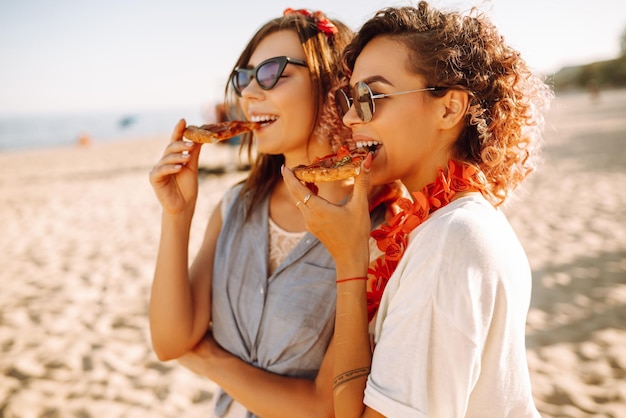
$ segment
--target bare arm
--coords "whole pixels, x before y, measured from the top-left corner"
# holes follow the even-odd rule
[[[207,336],[193,351],[180,358],[179,362],[187,368],[214,381],[236,400],[257,415],[267,418],[292,417],[333,417],[332,380],[332,341],[323,359],[319,373],[315,380],[287,377],[275,374],[253,366],[222,349],[211,336]]]
[[[372,355],[369,341],[366,296],[366,280],[352,280],[338,283],[333,356],[334,405],[336,417],[382,417],[379,413],[365,406],[363,402],[365,386],[370,369]],[[366,276],[369,262],[369,244],[370,220],[367,197],[369,189],[369,166],[372,156],[368,156],[362,166],[361,174],[357,178],[352,198],[343,206],[334,205],[317,196],[310,199],[307,205],[299,205],[308,228],[328,249],[335,260],[338,280]],[[299,182],[290,170],[284,169],[283,176],[286,184],[294,200],[302,200],[309,190]],[[355,226],[345,229],[345,225]]]
[[[200,149],[199,145],[182,142],[182,135],[186,123],[182,121],[177,124],[172,135],[172,139],[161,159],[150,173],[150,180],[154,190],[163,208],[160,242],[150,300],[150,331],[154,350],[160,360],[168,360],[178,357],[191,349],[202,337],[208,328],[210,320],[210,298],[211,276],[215,243],[221,227],[221,218],[219,208],[215,210],[209,221],[202,246],[190,270],[188,252],[190,228],[197,197],[197,172]]]
[[[162,237],[150,301],[150,325],[154,350],[161,361],[177,358],[189,351],[198,343],[209,328],[210,321],[212,270],[216,243],[221,227],[221,216],[218,204],[212,215],[207,226],[203,243],[191,267],[187,271],[187,252],[188,244],[183,245],[173,233],[168,236],[164,233]],[[188,236],[184,242],[188,243]]]

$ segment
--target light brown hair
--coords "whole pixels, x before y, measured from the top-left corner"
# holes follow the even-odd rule
[[[290,13],[271,20],[262,26],[251,39],[241,54],[233,69],[248,66],[249,59],[263,39],[277,31],[292,30],[297,33],[304,51],[314,92],[316,113],[310,139],[315,129],[335,147],[348,132],[336,115],[332,93],[332,89],[339,84],[339,72],[341,68],[341,58],[343,50],[354,34],[346,25],[335,19],[328,19],[338,30],[333,35],[318,28],[318,17],[326,18],[319,14],[314,17],[298,13]],[[248,207],[252,207],[269,193],[278,181],[282,181],[280,169],[285,160],[283,155],[259,154],[252,158],[253,146],[252,134],[245,134],[239,151],[247,150],[248,157],[252,163],[250,173],[244,183],[242,194],[252,192]],[[230,119],[243,119],[243,112],[239,105],[239,100],[229,82],[225,91],[225,101],[227,109],[231,109]]]

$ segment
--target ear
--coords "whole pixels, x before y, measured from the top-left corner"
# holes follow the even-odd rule
[[[468,93],[464,91],[455,89],[450,89],[441,99],[442,103],[441,124],[441,128],[446,129],[454,128],[458,124],[463,121],[468,109],[469,100]]]

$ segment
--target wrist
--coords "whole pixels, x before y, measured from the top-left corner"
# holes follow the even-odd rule
[[[336,260],[336,271],[338,279],[344,278],[357,277],[362,277],[367,275],[369,264],[369,260],[357,260],[353,259],[351,260]]]
[[[191,210],[186,210],[175,213],[173,213],[163,210],[162,215],[162,224],[177,228],[183,227],[184,228],[189,228],[191,224],[193,218],[194,212],[194,208],[189,209]]]

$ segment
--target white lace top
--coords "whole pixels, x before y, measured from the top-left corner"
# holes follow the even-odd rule
[[[283,229],[279,226],[269,217],[269,244],[270,248],[269,253],[269,275],[271,275],[306,233],[306,231],[296,232],[290,232]],[[223,197],[221,209],[222,211],[222,217],[225,217],[226,209],[234,197],[233,189],[230,189]]]
[[[296,245],[305,234],[307,231],[295,232],[290,232],[283,229],[275,223],[272,219],[268,217],[269,221],[269,241],[270,245],[269,258],[269,274],[271,275]]]

